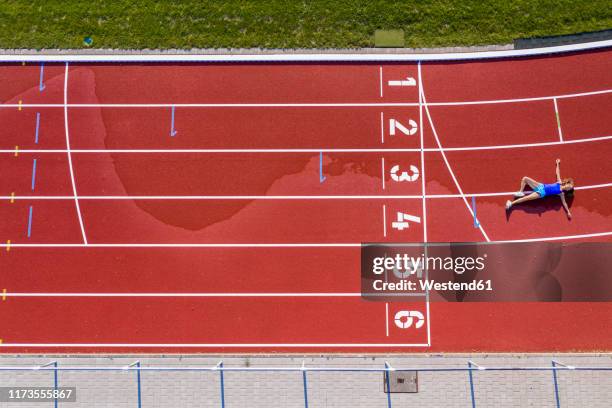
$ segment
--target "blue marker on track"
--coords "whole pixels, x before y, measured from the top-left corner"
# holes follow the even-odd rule
[[[30,238],[31,236],[32,219],[33,211],[33,206],[30,206],[29,209],[28,225],[27,232],[27,237]]]
[[[476,203],[475,196],[472,196],[472,205],[474,221],[474,228],[479,228],[480,224],[477,218],[476,207]]]
[[[323,168],[322,170],[323,164],[323,159],[322,152],[320,152],[320,163],[319,167],[320,183],[323,183],[327,177],[323,176]]]
[[[40,118],[40,114],[41,113],[37,112],[36,116],[36,120],[35,137],[35,144],[38,144],[39,136]]]
[[[41,62],[40,68],[40,72],[39,91],[41,91],[42,92],[45,88],[45,86],[43,82],[44,78],[44,62]]]
[[[175,129],[175,106],[172,106],[171,117],[171,125],[170,136],[173,137],[177,134],[177,131]]]
[[[36,171],[37,167],[37,159],[34,159],[33,162],[32,177],[31,184],[31,188],[33,192],[35,188]]]

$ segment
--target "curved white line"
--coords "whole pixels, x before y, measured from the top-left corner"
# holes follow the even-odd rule
[[[559,99],[573,98],[611,93],[612,93],[612,89],[603,89],[605,90],[591,91],[584,92],[549,96],[506,99],[483,100],[469,101],[462,101],[432,102],[428,104],[431,106],[453,106],[476,105],[494,104],[515,103],[526,102],[545,101]]]
[[[512,243],[529,242],[550,241],[554,241],[570,239],[593,238],[607,236],[612,236],[612,231],[608,231],[610,232],[593,233],[576,235],[560,236],[547,237],[537,238],[524,239],[512,240],[507,240],[493,241],[499,243]]]
[[[600,141],[612,139],[612,136],[603,136],[599,137],[596,137],[580,139],[576,139],[561,141],[531,143],[507,145],[476,146],[470,147],[448,147],[441,149],[426,149],[426,151],[467,151],[490,150],[506,149],[539,147],[548,146],[562,145]]]
[[[72,162],[71,155],[69,131],[68,116],[68,107],[67,103],[68,95],[68,83],[69,65],[66,61],[65,67],[64,90],[64,115],[66,143],[66,152],[67,154],[71,181],[73,192],[73,198],[75,202],[76,210],[84,244],[87,245],[87,239],[82,218],[79,202],[76,186]]]
[[[458,181],[454,173],[446,156],[444,149],[443,149],[430,113],[422,83],[422,74],[419,77],[419,90],[428,120],[444,161],[449,172],[459,193],[467,208],[472,217],[475,217],[475,215],[472,208],[468,202]],[[483,227],[482,222],[478,222],[478,228],[488,243],[490,240]],[[420,127],[425,126],[421,122]]]

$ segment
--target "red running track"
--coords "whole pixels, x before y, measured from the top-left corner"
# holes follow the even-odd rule
[[[612,303],[428,303],[420,296],[412,303],[367,302],[360,298],[359,247],[360,242],[430,242],[523,240],[612,241],[612,124],[608,116],[612,105],[611,50],[538,58],[457,63],[422,63],[420,74],[416,64],[106,64],[44,65],[42,92],[39,86],[40,64],[0,66],[0,169],[1,271],[0,335],[2,352],[231,352],[332,352],[593,351],[612,350]],[[524,174],[546,182],[554,179],[554,159],[562,158],[562,174],[574,176],[579,188],[571,205],[574,218],[568,222],[559,203],[549,199],[505,213],[503,204]],[[426,319],[422,328],[400,329],[392,321],[399,310],[421,311]],[[395,182],[390,173],[394,165],[420,170],[415,182]],[[391,224],[399,211],[421,218],[407,230],[397,231]],[[417,86],[393,87],[387,81],[415,77]],[[481,229],[475,228],[469,205],[475,195]],[[392,119],[415,131],[407,135],[398,127],[392,135]]]

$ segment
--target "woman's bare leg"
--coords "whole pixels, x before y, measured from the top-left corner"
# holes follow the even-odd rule
[[[534,192],[524,197],[516,199],[516,200],[510,202],[511,204],[511,206],[525,202],[534,200],[540,198],[540,195],[538,193]]]
[[[527,184],[528,185],[529,185],[531,189],[535,190],[535,189],[539,183],[531,178],[524,176],[521,181],[520,192],[523,192]]]

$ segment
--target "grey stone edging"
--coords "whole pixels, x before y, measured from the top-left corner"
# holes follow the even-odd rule
[[[93,48],[65,49],[0,49],[0,55],[161,55],[225,55],[229,54],[238,55],[257,55],[290,54],[409,54],[465,53],[514,50],[514,44],[493,45],[460,47],[420,48],[350,48],[336,49],[332,48],[324,49],[294,49],[230,48],[218,48],[214,49],[206,48],[178,49],[115,49]]]

